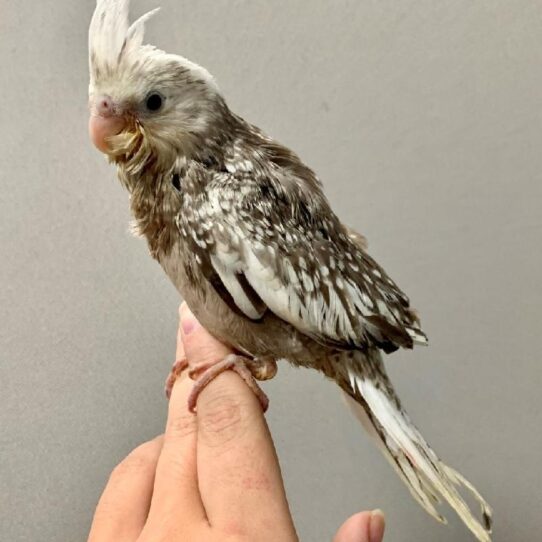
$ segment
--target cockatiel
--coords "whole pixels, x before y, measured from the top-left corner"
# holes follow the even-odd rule
[[[265,409],[268,400],[253,380],[273,377],[278,359],[286,359],[292,365],[317,369],[340,386],[354,409],[420,505],[439,521],[446,522],[435,508],[443,499],[450,504],[480,542],[490,541],[491,509],[474,487],[457,472],[440,461],[406,414],[385,371],[381,354],[428,343],[406,295],[368,253],[362,236],[348,229],[332,211],[316,175],[296,154],[231,112],[209,72],[184,58],[143,44],[144,24],[156,10],[146,14],[130,25],[128,19],[129,0],[98,0],[89,33],[90,87],[90,134],[95,145],[117,165],[119,178],[129,192],[137,232],[146,238],[152,256],[159,262],[203,326],[238,353],[213,366],[190,368],[196,383],[189,405],[193,410],[202,387],[223,370],[236,369],[258,395]],[[481,521],[476,519],[457,489],[466,488],[481,505]],[[169,389],[184,364],[179,359],[168,382]]]

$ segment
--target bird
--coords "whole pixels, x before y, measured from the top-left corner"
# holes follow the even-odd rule
[[[188,368],[195,385],[189,400],[190,409],[197,412],[197,397],[206,384],[225,370],[235,370],[255,392],[265,410],[269,400],[256,382],[275,376],[278,361],[285,360],[294,366],[318,370],[340,387],[347,401],[419,504],[438,521],[447,523],[436,507],[446,501],[480,542],[491,541],[492,510],[473,485],[436,455],[404,410],[384,367],[383,355],[429,342],[408,297],[369,254],[364,237],[342,223],[330,206],[318,176],[294,152],[231,111],[213,76],[203,67],[179,55],[167,53],[143,41],[145,25],[156,9],[129,23],[129,0],[98,0],[89,28],[89,131],[92,142],[116,167],[119,180],[129,193],[134,233],[146,239],[151,256],[159,263],[201,324],[235,353],[216,363]],[[177,360],[166,383],[169,392],[177,376],[187,368],[185,360]],[[462,493],[468,493],[480,505],[480,515],[472,511]]]

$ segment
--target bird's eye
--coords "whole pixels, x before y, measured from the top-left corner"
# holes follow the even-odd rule
[[[146,97],[145,103],[146,109],[152,112],[155,112],[161,109],[162,105],[163,105],[164,99],[159,93],[153,92]]]

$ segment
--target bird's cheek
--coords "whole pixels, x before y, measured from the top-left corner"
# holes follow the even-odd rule
[[[126,122],[124,118],[117,116],[105,117],[97,115],[91,115],[89,121],[89,132],[90,138],[94,145],[102,152],[107,153],[110,149],[108,142],[109,138],[118,134],[125,128]]]

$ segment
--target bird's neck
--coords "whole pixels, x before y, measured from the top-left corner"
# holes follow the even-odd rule
[[[132,229],[133,233],[146,239],[152,256],[158,260],[161,254],[170,252],[175,242],[176,234],[175,218],[181,205],[181,197],[172,189],[171,180],[171,174],[167,172],[147,172],[142,174],[136,179],[131,179],[123,184],[129,185],[131,212],[133,216]]]
[[[204,167],[219,168],[224,161],[224,155],[232,145],[232,124],[226,129],[222,129],[187,147],[185,151],[178,148],[168,156],[157,156],[152,152],[145,152],[142,146],[139,152],[139,161],[129,161],[117,162],[117,169],[119,180],[129,190],[131,211],[134,218],[132,230],[135,234],[146,238],[152,256],[157,259],[171,251],[178,236],[175,219],[182,205],[183,191],[176,187],[175,175],[181,178],[192,163],[198,162]]]

